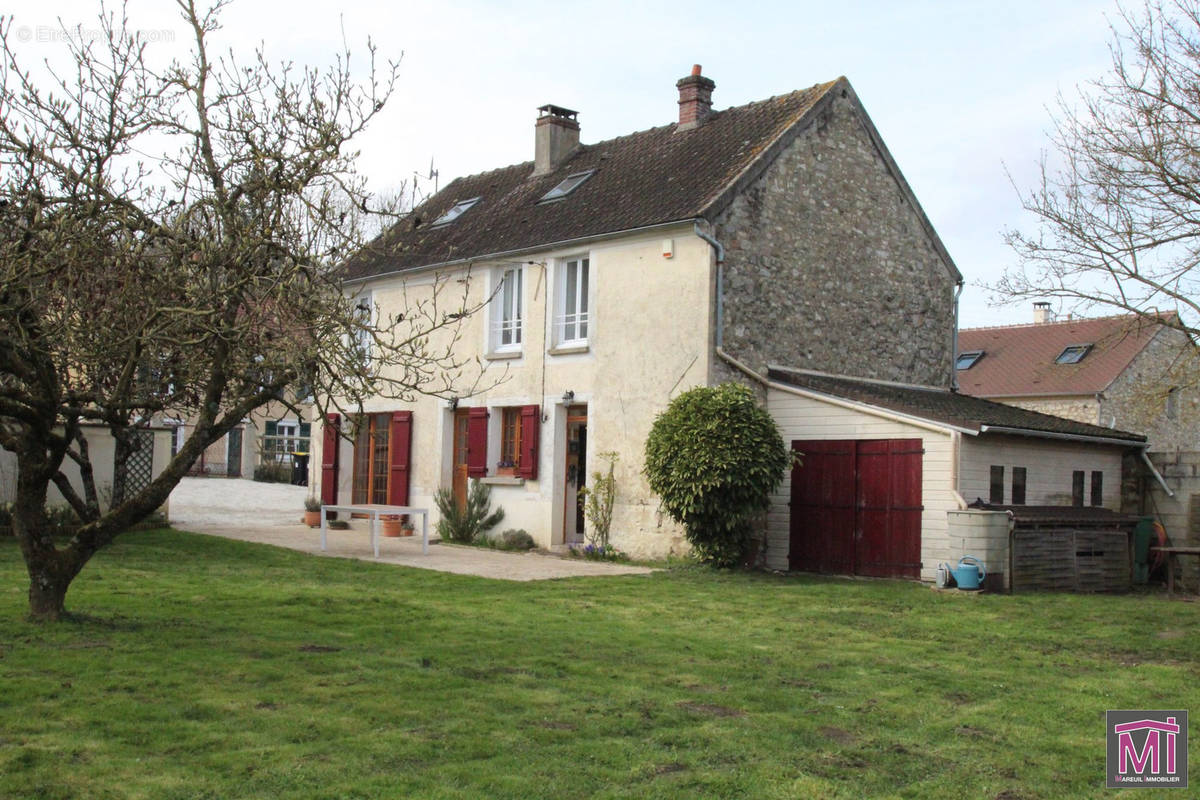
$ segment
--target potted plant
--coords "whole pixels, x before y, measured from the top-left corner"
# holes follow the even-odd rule
[[[305,508],[304,523],[310,527],[320,527],[320,514],[322,505],[320,500],[314,497],[310,497],[305,500]]]
[[[382,534],[386,537],[398,537],[402,535],[402,521],[400,515],[387,515],[380,518]]]
[[[413,536],[415,532],[415,526],[410,516],[404,515],[401,522],[401,536]]]

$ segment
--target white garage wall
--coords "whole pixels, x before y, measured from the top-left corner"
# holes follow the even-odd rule
[[[768,408],[788,445],[794,440],[921,439],[925,451],[922,462],[922,487],[923,503],[921,541],[922,580],[933,581],[938,563],[949,559],[947,512],[958,509],[958,501],[953,491],[953,450],[951,433],[886,418],[861,409],[849,407],[773,388],[768,391]],[[788,569],[790,473],[773,495],[768,516],[767,563],[772,569]]]
[[[1091,471],[1103,471],[1102,490],[1104,508],[1120,510],[1122,447],[990,434],[981,437],[963,436],[961,446],[960,493],[969,504],[979,498],[988,500],[990,491],[990,467],[997,464],[1004,467],[1004,503],[1011,503],[1012,467],[1026,467],[1026,505],[1072,505],[1072,474],[1076,469],[1085,471],[1084,506],[1091,506]]]

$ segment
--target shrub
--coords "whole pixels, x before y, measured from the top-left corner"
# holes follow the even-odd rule
[[[615,452],[609,451],[597,454],[599,458],[608,462],[607,475],[597,471],[593,473],[591,485],[580,490],[585,499],[585,513],[590,524],[588,535],[588,543],[602,549],[608,548],[615,493],[614,467],[619,455]]]
[[[525,551],[534,549],[536,545],[531,535],[526,531],[522,529],[507,529],[496,538],[496,545],[499,549],[510,550],[521,550]]]
[[[685,527],[687,538],[700,560],[727,568],[742,563],[748,550],[753,518],[768,508],[770,492],[779,484],[793,460],[769,414],[755,402],[752,392],[745,386],[729,383],[714,387],[701,387],[681,394],[656,418],[646,443],[644,471],[651,487],[670,516]]]
[[[502,521],[504,516],[504,509],[497,509],[494,513],[490,513],[490,487],[477,480],[471,482],[464,508],[460,506],[452,490],[444,488],[438,490],[435,496],[435,502],[441,516],[437,524],[437,533],[441,538],[458,542],[472,542]]]
[[[290,464],[272,463],[265,463],[255,467],[252,480],[262,482],[290,483],[292,476],[292,468]]]

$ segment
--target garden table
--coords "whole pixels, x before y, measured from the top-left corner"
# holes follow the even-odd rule
[[[422,518],[422,553],[427,555],[429,542],[428,531],[428,509],[411,507],[370,504],[332,505],[321,506],[321,550],[327,550],[327,511],[368,515],[371,519],[370,533],[374,556],[379,557],[378,529],[380,517],[420,514]]]

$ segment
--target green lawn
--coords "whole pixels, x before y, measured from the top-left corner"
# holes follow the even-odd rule
[[[963,798],[1154,797],[1153,790],[1103,790],[1105,709],[1179,707],[1200,713],[1199,605],[1156,597],[958,596],[909,583],[714,573],[692,568],[642,576],[517,584],[335,559],[176,532],[130,533],[89,565],[67,598],[80,620],[46,627],[25,623],[25,574],[14,542],[0,539],[0,798],[502,798],[661,797],[684,798],[934,797]]]

